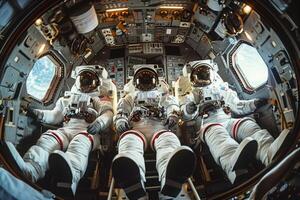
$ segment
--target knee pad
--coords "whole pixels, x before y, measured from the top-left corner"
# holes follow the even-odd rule
[[[123,143],[121,142],[128,139],[126,138],[132,138],[130,139],[135,140],[143,142],[144,151],[147,147],[147,141],[145,137],[141,132],[133,130],[128,130],[130,131],[127,131],[121,134],[119,138],[118,145],[118,147],[120,143]]]
[[[232,137],[237,141],[239,141],[243,140],[246,136],[250,136],[251,134],[249,133],[255,133],[261,129],[257,123],[256,123],[254,119],[250,118],[246,117],[248,118],[244,118],[240,119],[233,123],[231,130]],[[248,133],[246,135],[242,134],[244,133]]]
[[[223,125],[219,123],[208,123],[210,124],[206,124],[200,131],[201,136],[200,137],[203,142],[205,142],[205,135],[207,132],[212,130],[216,131],[220,130],[218,131],[225,131],[227,132],[225,128],[224,126],[223,128]]]
[[[69,142],[67,137],[63,134],[61,132],[49,130],[41,135],[41,136],[38,140],[36,144],[37,145],[46,150],[53,151],[52,148],[52,146],[54,146],[58,145],[60,147],[53,149],[59,149],[63,151],[68,147]]]
[[[151,148],[154,152],[155,150],[155,141],[157,140],[172,141],[174,143],[178,143],[180,147],[180,142],[178,138],[174,133],[170,131],[163,130],[161,131],[160,131],[156,133],[152,136],[151,143]]]
[[[86,132],[80,132],[82,133],[78,133],[77,136],[76,134],[70,143],[73,142],[79,141],[80,142],[84,140],[88,140],[91,145],[91,150],[95,149],[94,148],[94,140],[93,136],[89,134]]]

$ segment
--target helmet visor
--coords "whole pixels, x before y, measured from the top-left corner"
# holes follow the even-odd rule
[[[210,67],[205,65],[201,65],[196,67],[192,70],[191,77],[191,83],[192,83],[194,87],[203,87],[208,85],[211,84],[210,73]]]
[[[151,90],[155,88],[158,82],[158,78],[156,73],[153,70],[149,69],[140,69],[134,76],[134,81],[135,85],[139,90],[143,91],[147,91]]]
[[[79,76],[80,90],[80,91],[84,93],[88,93],[94,91],[100,84],[99,78],[98,77],[95,72],[89,71],[82,71],[84,72],[80,72],[78,76]]]

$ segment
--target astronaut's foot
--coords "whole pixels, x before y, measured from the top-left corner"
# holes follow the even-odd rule
[[[266,159],[262,161],[266,166],[271,163],[274,158],[276,158],[284,147],[288,147],[287,146],[290,142],[292,138],[292,134],[291,134],[289,129],[284,129],[280,134],[274,141],[270,146],[268,150]]]
[[[249,163],[255,160],[256,155],[257,151],[258,145],[257,141],[250,137],[247,137],[240,143],[236,151],[231,159],[232,167],[232,171],[238,170],[239,169],[243,169],[247,167]]]
[[[191,176],[194,170],[196,160],[194,152],[188,147],[186,146],[179,146],[173,153],[170,157],[169,161],[168,161],[165,174],[165,178],[162,178],[162,184],[161,193],[164,195],[172,197],[177,197],[180,192],[182,188],[182,184]]]
[[[129,158],[119,154],[113,159],[112,168],[112,173],[116,183],[119,186],[124,190],[127,196],[130,200],[133,199],[138,199],[146,195],[146,194],[141,178],[140,171],[138,166],[133,160]]]
[[[249,180],[249,174],[247,169],[237,169],[239,170],[229,172],[228,177],[228,178],[232,184],[238,184],[247,180],[248,178]]]
[[[70,197],[72,197],[75,195],[76,189],[72,183],[73,179],[73,176],[70,162],[68,158],[66,156],[64,152],[58,150],[56,151],[55,151],[49,155],[49,170],[51,175],[53,179],[55,190],[54,192],[58,195]]]
[[[5,141],[1,141],[0,146],[0,152],[6,156],[6,158],[11,158],[12,162],[15,162],[14,166],[16,166],[19,171],[23,173],[26,177],[30,178],[33,182],[36,182],[39,178],[39,176],[36,170],[33,165],[29,162],[25,162],[18,152],[15,147],[11,142]]]

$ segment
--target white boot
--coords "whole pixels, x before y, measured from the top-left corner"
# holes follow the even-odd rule
[[[246,169],[237,169],[239,170],[232,171],[227,174],[227,176],[229,180],[232,184],[241,183],[241,181],[243,181],[249,178],[248,170]]]
[[[144,182],[141,177],[140,173],[140,169],[136,162],[129,157],[125,154],[123,153],[119,153],[113,160],[112,168],[112,172],[117,185],[123,189],[129,199],[138,199],[146,195],[145,189],[144,186]]]
[[[36,144],[31,147],[30,148],[25,154],[23,158],[21,158],[21,157],[17,151],[12,143],[8,142],[4,143],[4,147],[5,146],[9,149],[12,154],[12,155],[20,169],[24,174],[34,182],[44,177],[46,172],[48,168],[48,161],[49,153],[54,151],[55,150],[60,148],[60,146],[55,138],[49,133],[45,133],[39,138]]]
[[[92,144],[89,137],[84,134],[77,134],[71,141],[66,152],[65,153],[61,151],[56,151],[50,155],[49,160],[49,165],[50,171],[52,175],[58,178],[56,185],[58,188],[58,192],[64,192],[62,193],[68,192],[67,195],[70,196],[75,195],[78,183],[84,174],[87,167],[89,154],[92,149]]]
[[[8,152],[9,151],[12,157],[15,161],[19,169],[25,176],[29,178],[34,182],[36,182],[37,181],[39,177],[38,173],[35,168],[31,162],[25,162],[16,149],[14,145],[10,142],[5,141],[0,145],[4,145],[1,147],[5,148],[3,150]]]
[[[262,150],[259,152],[260,158],[260,159],[265,166],[269,165],[272,161],[278,154],[282,148],[282,146],[283,148],[288,141],[289,141],[290,137],[287,136],[290,136],[290,130],[288,129],[284,129],[280,134],[268,147],[266,152]],[[259,143],[260,145],[260,142]]]
[[[227,131],[223,126],[218,125],[216,126],[211,126],[204,134],[204,141],[208,146],[211,153],[216,163],[221,166],[224,171],[227,175],[231,183],[236,182],[236,179],[240,173],[234,172],[236,170],[244,169],[250,161],[254,160],[256,155],[257,149],[257,142],[251,138],[247,138],[239,144],[231,137]]]
[[[154,147],[156,151],[156,165],[160,182],[161,180],[161,193],[167,196],[176,197],[180,192],[182,188],[182,184],[192,175],[195,165],[195,156],[193,151],[189,147],[180,145],[180,142],[175,134],[171,132],[165,132],[160,135],[154,142]]]
[[[244,177],[247,173],[246,169],[249,163],[255,160],[256,155],[258,146],[257,141],[249,137],[247,137],[241,142],[235,152],[231,157],[229,161],[229,163],[225,164],[224,163],[225,159],[223,162],[223,165],[229,166],[232,168],[224,168],[224,170],[227,174],[228,178],[232,184],[233,184],[244,178]]]
[[[230,162],[232,163],[232,171],[245,168],[248,166],[249,162],[253,161],[255,158],[258,146],[257,141],[250,137],[247,137],[241,142],[235,152],[231,158]]]
[[[59,195],[69,196],[74,196],[76,191],[77,185],[77,183],[74,183],[73,178],[73,174],[72,165],[68,157],[65,152],[59,150],[55,150],[49,157],[49,168],[52,178],[54,178],[55,186],[55,193]]]
[[[254,139],[258,142],[258,149],[256,157],[259,160],[266,166],[272,162],[273,158],[277,156],[278,152],[280,152],[281,148],[285,146],[285,145],[289,140],[289,135],[290,130],[288,129],[284,129],[276,139],[274,140],[273,136],[265,129],[261,129],[260,127],[255,121],[251,120],[246,120],[241,123],[241,124],[239,128],[238,135],[238,140],[242,140],[244,138],[249,136]]]
[[[161,175],[161,193],[168,196],[175,197],[179,194],[182,188],[183,183],[187,181],[187,180],[192,174],[194,170],[196,161],[194,153],[189,147],[185,146],[180,146],[171,154],[169,160],[168,160],[166,165],[165,174]]]
[[[112,173],[115,180],[117,186],[123,188],[126,194],[129,199],[138,199],[146,195],[144,187],[145,177],[145,164],[143,155],[144,151],[145,140],[140,138],[144,138],[142,134],[134,131],[134,134],[129,131],[122,135],[118,145],[118,155],[113,159],[112,168]]]

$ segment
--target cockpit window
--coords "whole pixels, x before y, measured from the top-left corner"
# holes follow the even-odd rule
[[[255,91],[257,89],[262,86],[267,82],[268,78],[268,68],[264,61],[257,50],[257,49],[245,43],[241,43],[232,55],[231,60],[232,58],[232,67],[242,84],[242,85],[246,91],[251,92]]]
[[[0,19],[1,17],[0,24],[0,31],[4,28],[5,28],[12,18],[14,14],[14,10],[12,6],[8,3],[10,2],[2,2],[1,0],[0,5]]]
[[[30,72],[26,82],[27,93],[36,99],[45,102],[48,98],[50,90],[55,82],[56,75],[59,75],[60,67],[59,63],[55,61],[53,57],[50,55],[45,55],[37,60],[34,65],[31,71]]]

